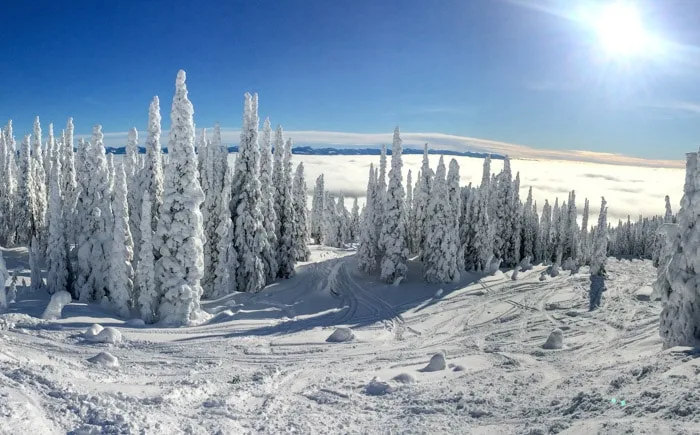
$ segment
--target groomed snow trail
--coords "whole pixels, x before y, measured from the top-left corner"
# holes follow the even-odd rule
[[[658,332],[659,302],[637,300],[633,293],[653,280],[656,272],[649,262],[610,259],[608,287],[601,310],[587,313],[588,274],[563,272],[559,277],[540,281],[541,266],[522,273],[512,282],[509,271],[488,277],[465,276],[459,284],[427,285],[421,282],[419,265],[412,264],[408,278],[398,286],[386,285],[357,271],[352,251],[312,247],[312,261],[301,265],[295,278],[272,285],[259,294],[237,294],[202,304],[214,317],[208,324],[191,328],[168,329],[130,326],[97,307],[74,303],[65,307],[62,321],[37,320],[49,298],[22,292],[9,313],[0,316],[0,433],[188,433],[192,434],[287,433],[451,433],[496,434],[597,433],[700,434],[700,395],[697,390],[700,360],[679,347],[662,352]],[[87,341],[81,334],[94,323],[120,330],[123,340],[115,345]],[[352,328],[356,338],[347,343],[326,343],[326,338],[339,326]],[[564,349],[544,350],[541,346],[555,327],[564,331]],[[120,361],[116,369],[87,361],[101,352],[109,352]],[[449,367],[439,371],[423,371],[433,354],[444,353]],[[365,389],[374,377],[379,377],[371,389]],[[376,389],[386,381],[389,389]],[[22,265],[19,254],[13,264]]]

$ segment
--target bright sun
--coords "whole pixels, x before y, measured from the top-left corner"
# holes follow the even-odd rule
[[[633,5],[626,3],[614,3],[606,5],[600,12],[600,15],[594,20],[593,25],[597,34],[598,39],[604,49],[613,57],[632,56],[642,54],[645,50],[649,48],[650,40],[650,36],[645,30],[638,11]]]

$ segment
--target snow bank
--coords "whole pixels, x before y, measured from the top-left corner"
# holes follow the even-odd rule
[[[118,358],[108,352],[101,352],[95,356],[88,359],[88,361],[92,363],[101,365],[108,368],[119,368],[119,363]]]
[[[145,327],[145,325],[146,325],[144,320],[139,318],[132,318],[125,322],[125,326],[134,327]]]
[[[559,329],[554,329],[550,334],[548,338],[542,347],[545,349],[562,349],[563,345],[563,332]]]
[[[446,368],[446,362],[445,357],[443,353],[438,353],[433,355],[430,360],[428,364],[425,368],[421,369],[421,371],[426,372],[431,372],[443,370]]]
[[[354,340],[355,336],[352,330],[348,328],[344,327],[338,327],[326,340],[326,342],[346,342]]]
[[[635,291],[634,295],[637,300],[644,301],[650,301],[652,297],[653,289],[652,287],[648,286],[644,286]]]
[[[47,307],[42,315],[42,319],[47,320],[56,320],[61,319],[61,314],[63,309],[65,305],[69,304],[72,300],[71,294],[66,291],[60,291],[53,294]]]
[[[398,382],[404,384],[409,384],[417,382],[416,381],[416,377],[409,373],[401,373],[392,378],[393,381]]]
[[[100,343],[117,344],[122,341],[122,337],[121,333],[117,329],[110,327],[102,328],[102,326],[98,324],[93,324],[82,336],[88,341],[95,343]]]
[[[396,388],[392,386],[387,382],[382,381],[379,377],[374,377],[367,385],[364,390],[366,395],[377,396],[382,395],[394,392]]]

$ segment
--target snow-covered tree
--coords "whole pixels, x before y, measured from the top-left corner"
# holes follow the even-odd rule
[[[155,280],[155,265],[153,243],[153,231],[151,227],[151,221],[147,219],[142,219],[139,233],[141,238],[139,242],[140,248],[142,255],[137,264],[135,275],[136,304],[140,313],[141,319],[148,323],[153,323],[156,319],[156,312],[159,300],[159,292]],[[149,216],[151,213],[151,201],[149,192],[145,191],[142,196],[141,216]]]
[[[275,197],[275,208],[279,225],[278,232],[278,238],[277,259],[278,269],[277,276],[281,278],[289,278],[293,276],[296,262],[295,240],[294,239],[296,231],[295,228],[297,224],[295,217],[294,206],[294,199],[292,195],[293,182],[292,177],[291,151],[292,145],[292,139],[287,139],[282,152],[282,158],[279,163],[277,159],[277,149],[275,152],[275,173],[279,173],[275,180],[277,191]],[[278,164],[282,169],[277,169]]]
[[[267,240],[263,252],[263,260],[266,266],[267,282],[272,282],[277,276],[279,269],[277,253],[279,229],[277,227],[280,223],[280,218],[277,214],[276,202],[278,189],[273,182],[272,137],[272,131],[270,121],[266,118],[263,125],[261,141],[260,158],[260,164],[261,208],[261,213],[264,220],[263,223],[267,236]],[[283,154],[281,163],[284,165],[284,158],[287,154]],[[279,176],[276,171],[274,173],[275,178]],[[280,148],[280,152],[285,151]],[[275,157],[279,156],[276,152]]]
[[[384,252],[384,247],[381,235],[384,222],[384,215],[386,196],[387,183],[386,182],[386,171],[387,161],[386,157],[387,153],[385,144],[381,146],[379,169],[377,173],[376,196],[376,203],[374,204],[375,228],[377,244],[377,250],[379,261],[383,258]]]
[[[87,302],[92,301],[102,302],[103,298],[109,295],[107,284],[111,251],[110,247],[113,217],[111,207],[111,198],[112,194],[109,184],[109,173],[103,140],[102,126],[98,125],[93,128],[92,142],[83,147],[83,155],[81,159],[80,181],[81,187],[78,202],[80,213],[78,257],[78,266],[76,282],[76,293],[81,301]]]
[[[665,209],[664,222],[667,223],[673,223],[674,219],[674,217],[671,206],[670,199],[668,195],[666,195],[665,198]]]
[[[69,291],[72,284],[72,280],[66,240],[66,234],[61,186],[59,174],[62,172],[59,151],[53,154],[53,161],[50,166],[51,170],[49,178],[50,182],[49,193],[50,198],[48,212],[48,240],[46,257],[47,263],[47,287],[50,294],[62,291]]]
[[[115,169],[115,180],[112,207],[114,215],[113,236],[111,246],[110,266],[108,279],[110,299],[114,308],[121,317],[129,317],[134,300],[134,272],[132,264],[133,258],[133,241],[129,225],[129,215],[127,193],[127,182],[124,164],[119,164]]]
[[[426,249],[424,253],[424,276],[427,282],[435,283],[440,282],[452,282],[460,278],[460,273],[457,267],[457,256],[459,249],[459,237],[457,233],[458,225],[455,219],[455,214],[449,200],[444,161],[441,157],[434,177],[427,214]]]
[[[495,216],[493,216],[497,227],[495,234],[494,245],[494,252],[497,257],[506,260],[507,253],[509,249],[509,244],[513,237],[512,214],[514,212],[512,202],[513,198],[512,193],[513,187],[511,167],[509,157],[505,156],[503,171],[497,177],[498,181],[495,201],[496,205],[494,208]]]
[[[330,192],[326,192],[326,196],[324,199],[324,207],[325,205],[323,224],[323,236],[324,244],[328,246],[340,248],[343,247],[343,243],[341,231],[341,218],[338,212],[339,208],[334,197]]]
[[[403,187],[403,176],[400,171],[403,166],[402,151],[403,145],[398,126],[394,131],[394,139],[391,146],[391,169],[389,173],[389,184],[384,199],[382,230],[379,243],[383,248],[380,270],[380,280],[391,283],[405,279],[408,268],[408,249],[406,233],[406,212],[405,195]]]
[[[405,215],[406,214],[405,222],[406,228],[405,232],[407,241],[407,246],[409,250],[409,254],[415,250],[414,245],[412,226],[414,221],[413,198],[413,186],[412,171],[409,169],[407,173],[406,184]]]
[[[145,164],[140,175],[140,191],[143,193],[148,192],[151,199],[151,225],[153,230],[156,231],[160,206],[163,200],[164,179],[163,172],[163,157],[160,140],[161,134],[161,120],[159,99],[156,95],[153,99],[149,107],[149,112],[147,138],[145,146],[146,150]],[[159,253],[155,253],[157,259]],[[140,219],[144,219],[143,215]],[[141,255],[139,251],[139,259]]]
[[[298,261],[308,261],[310,256],[310,251],[307,245],[309,231],[307,223],[307,189],[304,177],[304,167],[303,163],[299,163],[296,169],[292,188],[293,204],[296,224],[294,229],[293,242],[296,259]]]
[[[579,229],[577,223],[577,212],[575,200],[575,191],[572,190],[569,194],[567,216],[567,224],[564,245],[564,258],[574,260],[572,261],[577,261],[579,257],[580,242],[579,237]]]
[[[30,278],[31,282],[30,286],[30,290],[34,292],[44,289],[44,284],[42,275],[41,262],[44,256],[40,253],[41,249],[37,236],[32,236],[29,247],[29,258]],[[4,292],[4,285],[3,290]]]
[[[505,216],[507,221],[506,226],[510,228],[507,232],[509,237],[506,241],[505,248],[505,262],[508,266],[515,267],[520,263],[520,257],[522,210],[522,205],[519,198],[520,178],[518,171],[513,182],[513,186],[509,192],[509,198],[506,204],[508,208]]]
[[[232,175],[231,168],[227,166],[222,182],[223,187],[221,196],[222,200],[219,206],[219,224],[217,228],[218,242],[217,251],[219,255],[214,273],[214,297],[220,297],[232,293],[237,290],[236,281],[236,272],[239,266],[237,254],[234,249],[233,238],[233,227],[231,219],[230,206]]]
[[[238,291],[253,292],[259,292],[265,285],[267,281],[265,266],[261,256],[268,239],[264,226],[261,211],[262,195],[258,176],[259,172],[258,115],[253,109],[253,97],[247,93],[245,99],[243,122],[238,155],[232,183],[230,207],[233,225],[233,241],[231,254],[235,253],[238,267],[232,274],[237,286]]]
[[[361,222],[360,217],[360,211],[358,203],[358,198],[354,197],[353,201],[353,205],[351,210],[350,221],[350,238],[352,242],[359,242],[359,235],[361,230],[360,225]]]
[[[325,194],[324,181],[324,175],[322,174],[317,177],[314,190],[314,194],[312,200],[312,209],[310,219],[310,225],[311,237],[315,244],[322,244],[322,235],[323,213],[325,208],[324,203]]]
[[[448,201],[453,209],[453,220],[456,226],[454,230],[457,232],[458,242],[458,249],[456,261],[457,263],[457,268],[460,272],[465,270],[464,252],[465,248],[461,242],[461,239],[459,235],[459,223],[461,219],[462,206],[461,201],[461,196],[459,165],[456,159],[450,159],[446,181],[448,192]]]
[[[376,202],[376,177],[373,163],[370,167],[367,187],[366,202],[362,215],[361,228],[359,235],[359,243],[357,255],[357,262],[360,269],[367,273],[373,273],[377,268],[377,249],[376,234],[374,230],[374,205]]]
[[[33,235],[36,235],[41,247],[40,252],[45,248],[45,237],[46,215],[48,207],[48,202],[46,176],[44,169],[42,142],[42,132],[38,115],[34,123],[34,131],[32,143],[31,159],[32,161],[31,165],[33,186],[33,192],[35,204],[33,210],[34,231]]]
[[[7,280],[8,280],[10,276],[7,270],[6,264],[3,257],[2,251],[0,251],[0,281],[2,284],[2,288],[0,288],[0,310],[6,310],[8,302],[5,291],[5,284]]]
[[[138,154],[138,133],[135,127],[129,131],[123,164],[127,182],[127,198],[129,214],[129,229],[134,241],[136,242],[133,251],[134,262],[138,263],[138,255],[139,245],[141,238],[140,234],[141,198],[143,193],[140,189]]]
[[[548,200],[545,200],[545,204],[543,205],[539,223],[540,227],[539,236],[539,252],[536,256],[546,264],[550,262],[553,255],[551,245],[551,232],[552,214],[551,207],[548,202]]]
[[[48,214],[48,207],[50,183],[49,178],[51,174],[51,167],[53,159],[53,156],[56,151],[56,143],[54,133],[53,125],[54,124],[50,123],[46,143],[46,149],[44,150],[43,161],[43,165],[45,176],[46,187],[47,197],[47,214]],[[60,172],[59,175],[59,185],[60,183]],[[46,224],[48,228],[48,221],[47,219]]]
[[[590,267],[591,281],[591,285],[589,293],[590,300],[589,309],[594,310],[600,306],[602,294],[605,290],[605,279],[606,275],[605,266],[607,258],[607,247],[608,243],[607,226],[607,213],[606,200],[602,198],[598,223],[596,230]]]
[[[590,250],[591,250],[588,231],[589,205],[589,200],[586,198],[584,202],[584,206],[582,218],[582,223],[580,237],[580,255],[581,259],[579,263],[582,264],[589,264],[590,258]]]
[[[76,209],[78,196],[76,174],[76,170],[74,146],[74,130],[73,119],[69,117],[63,136],[63,144],[61,148],[61,167],[62,171],[61,178],[61,189],[63,197],[63,215],[65,222],[66,239],[69,246],[77,244],[76,223],[77,225]]]
[[[36,209],[35,184],[33,178],[32,162],[29,135],[25,136],[21,146],[18,169],[19,177],[14,220],[18,243],[29,243],[37,231],[37,223],[35,223]]]
[[[197,159],[194,146],[194,136],[193,107],[188,98],[185,72],[180,69],[176,81],[176,89],[172,104],[170,136],[168,146],[170,161],[165,176],[162,202],[155,239],[155,246],[161,256],[156,262],[156,280],[160,288],[160,300],[158,314],[160,322],[167,324],[184,325],[197,320],[200,313],[199,303],[202,292],[200,282],[203,272],[203,225],[200,207],[204,199],[204,194],[200,186],[197,168]]]
[[[533,224],[534,217],[533,208],[532,187],[530,187],[528,191],[528,195],[525,203],[523,207],[522,224],[522,238],[521,236],[522,243],[521,247],[522,251],[522,258],[529,258],[533,261],[535,257],[534,253],[535,237],[535,227]]]

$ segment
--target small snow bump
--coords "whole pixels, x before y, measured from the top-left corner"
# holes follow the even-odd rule
[[[101,365],[108,368],[119,368],[119,363],[118,358],[108,352],[100,352],[95,356],[88,359],[88,361],[92,363]]]
[[[345,342],[351,341],[355,339],[355,336],[353,332],[350,328],[342,327],[338,327],[326,340],[326,342],[330,342],[334,343]]]
[[[438,353],[433,355],[425,368],[421,369],[421,371],[426,372],[431,372],[443,370],[447,367],[445,357],[443,353]]]

